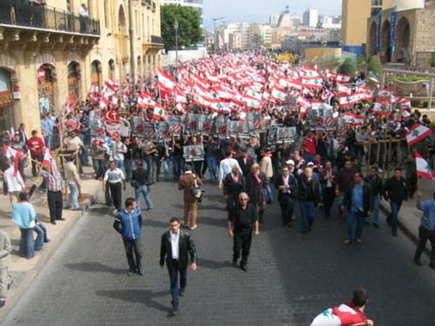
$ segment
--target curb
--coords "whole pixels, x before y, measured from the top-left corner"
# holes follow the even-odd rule
[[[0,311],[0,324],[5,318],[25,293],[33,282],[43,269],[48,261],[51,259],[58,249],[68,237],[73,229],[83,217],[90,207],[96,202],[99,193],[97,190],[95,194],[90,194],[90,197],[84,200],[82,209],[78,215],[71,218],[69,223],[65,224],[55,241],[50,242],[50,246],[44,249],[43,253],[40,257],[34,268],[27,272],[23,280],[17,288],[7,292],[7,297],[6,304]]]

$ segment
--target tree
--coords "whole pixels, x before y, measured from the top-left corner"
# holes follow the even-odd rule
[[[176,43],[175,29],[174,26],[175,21],[178,21],[178,47],[189,47],[195,45],[202,40],[202,30],[200,26],[201,22],[200,14],[196,9],[173,4],[161,5],[161,32],[164,42],[164,46],[165,50],[175,49]]]
[[[383,66],[380,59],[378,55],[376,55],[371,57],[370,58],[368,64],[367,70],[370,72],[371,72],[377,76],[378,78],[382,75],[383,67]]]
[[[346,58],[339,68],[338,67],[338,72],[342,74],[348,75],[353,77],[355,75],[356,69],[356,65],[354,61],[350,58]]]
[[[260,34],[257,33],[252,36],[252,41],[254,45],[255,48],[258,48],[261,44],[262,38]]]

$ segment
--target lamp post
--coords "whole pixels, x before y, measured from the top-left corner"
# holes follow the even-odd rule
[[[175,64],[177,68],[178,66],[178,32],[179,24],[177,20],[176,19],[174,23],[175,35],[176,51],[176,60]]]
[[[224,17],[220,17],[218,18],[214,18],[212,19],[214,24],[213,37],[214,35],[214,51],[216,54],[216,47],[217,49],[216,42],[217,44],[216,39],[216,22],[220,20],[224,19]]]
[[[129,20],[129,28],[130,48],[130,62],[131,78],[131,82],[133,86],[133,90],[134,89],[135,81],[135,60],[134,55],[135,57],[134,50],[134,31],[133,27],[132,6],[132,2],[133,1],[129,0],[128,4]]]

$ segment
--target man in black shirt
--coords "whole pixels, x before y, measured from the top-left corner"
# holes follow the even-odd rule
[[[248,203],[249,198],[246,193],[240,193],[239,198],[239,205],[229,212],[228,221],[228,235],[234,239],[233,252],[233,259],[232,261],[233,265],[237,265],[237,262],[240,256],[240,250],[242,250],[242,257],[240,267],[243,271],[247,272],[247,264],[252,238],[253,227],[255,227],[255,235],[259,236],[259,229],[258,214],[256,209],[253,204]]]

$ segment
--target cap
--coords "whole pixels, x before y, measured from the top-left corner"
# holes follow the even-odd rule
[[[308,161],[307,166],[314,166],[314,163],[313,162],[309,162]]]
[[[295,164],[294,160],[291,159],[285,162],[287,163],[285,164],[290,165],[295,165]]]

